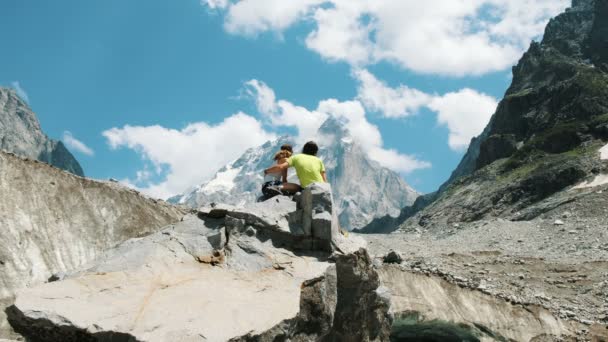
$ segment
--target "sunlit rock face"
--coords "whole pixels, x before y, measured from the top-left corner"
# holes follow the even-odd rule
[[[389,313],[390,295],[377,292],[379,279],[361,238],[340,233],[335,218],[330,186],[324,183],[308,186],[299,197],[278,196],[269,200],[240,207],[217,205],[206,207],[146,237],[131,239],[99,255],[97,259],[70,272],[63,279],[20,290],[14,304],[7,310],[9,322],[18,332],[35,341],[131,340],[142,341],[196,341],[202,338],[211,341],[266,341],[284,338],[304,341],[333,336],[330,340],[350,340],[387,341],[392,319]]]
[[[72,173],[80,176],[84,176],[84,172],[78,162],[66,148],[61,141],[54,140],[47,137],[42,130],[39,122],[36,116],[29,107],[27,103],[17,96],[14,90],[0,87],[0,150],[14,153],[21,156],[45,162]]]
[[[11,154],[0,152],[0,244],[0,319],[0,338],[5,335],[8,328],[4,319],[4,306],[9,305],[16,290],[44,282],[54,274],[66,272],[94,259],[104,251],[130,238],[148,235],[166,224],[179,220],[186,211],[163,202],[151,199],[113,182],[99,182],[70,174],[47,164],[33,160],[26,160]]]
[[[318,156],[322,159],[326,167],[328,180],[332,187],[341,226],[348,230],[364,226],[375,218],[387,215],[398,216],[402,207],[412,204],[419,194],[405,182],[401,176],[370,159],[363,147],[354,139],[343,123],[334,118],[330,118],[320,128],[316,136],[320,149]],[[273,164],[273,157],[283,144],[289,143],[298,148],[291,137],[282,137],[276,140],[268,142],[261,146],[247,150],[241,157],[219,170],[214,177],[186,194],[172,198],[172,202],[186,204],[196,208],[213,202],[230,204],[240,206],[254,202],[261,194],[261,187],[263,180],[263,170]],[[290,181],[297,182],[294,170],[290,170]]]

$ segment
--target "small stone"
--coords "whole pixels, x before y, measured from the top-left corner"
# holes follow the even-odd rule
[[[63,272],[57,272],[50,276],[47,281],[50,283],[51,282],[60,281],[65,279],[67,275]]]
[[[401,264],[401,263],[403,260],[402,256],[397,252],[393,250],[390,250],[388,254],[384,256],[383,261],[384,263],[395,264]]]
[[[555,219],[554,225],[564,225],[564,222],[562,220],[558,219],[556,221]]]
[[[575,230],[571,230],[567,232],[570,234],[577,234],[577,231]]]
[[[563,316],[568,317],[575,317],[576,315],[575,313],[569,310],[560,310],[560,314]]]

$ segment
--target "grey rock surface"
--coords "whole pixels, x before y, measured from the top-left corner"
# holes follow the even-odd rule
[[[4,306],[9,305],[16,290],[44,282],[56,273],[69,271],[96,258],[104,251],[130,238],[150,234],[168,223],[179,220],[186,211],[163,202],[154,200],[112,182],[99,182],[76,176],[46,164],[0,152],[0,228],[0,303]],[[9,335],[3,308],[0,312],[0,337]]]
[[[379,265],[386,254],[392,250],[399,252],[404,257],[400,266],[385,265],[380,271],[382,282],[394,295],[392,305],[396,317],[404,310],[418,309],[420,322],[436,319],[457,322],[476,322],[503,336],[524,341],[538,335],[553,334],[551,341],[578,337],[583,340],[604,340],[608,338],[606,309],[608,278],[608,249],[606,228],[608,197],[608,184],[591,189],[585,190],[585,194],[547,211],[530,221],[511,221],[499,218],[485,219],[474,222],[462,222],[429,227],[411,227],[388,234],[372,234],[364,235],[368,242],[368,249]],[[528,317],[516,330],[512,326],[522,317]]]
[[[361,280],[360,290],[374,292],[376,283],[367,284],[373,272],[366,253],[359,250],[354,258],[341,259],[339,252],[333,256],[337,258],[338,272],[330,267],[329,258],[333,239],[331,232],[339,230],[335,219],[335,229],[316,237],[313,232],[320,231],[312,219],[308,235],[302,229],[302,217],[323,214],[333,218],[330,185],[324,184],[305,190],[299,201],[309,200],[311,211],[303,212],[300,204],[284,196],[278,196],[270,200],[245,207],[232,208],[216,205],[210,210],[202,210],[145,237],[131,239],[100,255],[93,261],[67,274],[65,279],[20,290],[14,304],[7,311],[12,327],[28,338],[40,341],[75,341],[107,338],[148,341],[199,340],[201,336],[210,341],[223,341],[244,336],[266,335],[281,331],[281,326],[292,323],[301,336],[319,336],[335,325],[334,311],[346,315],[336,308],[343,288],[348,292]],[[371,326],[361,325],[375,337],[378,316],[358,315],[357,319],[370,321]],[[347,282],[339,283],[342,272]],[[387,311],[388,306],[375,309]],[[368,296],[363,292],[356,292],[362,296]]]
[[[74,157],[66,148],[61,141],[54,140],[47,137],[42,130],[39,122],[36,116],[29,107],[12,89],[8,88],[0,87],[0,150],[11,152],[24,157],[45,162],[64,170],[83,177],[84,173],[80,165]]]
[[[322,276],[303,282],[300,300],[300,310],[297,316],[292,319],[286,320],[259,335],[251,333],[229,340],[233,342],[301,341],[389,341],[390,330],[392,319],[390,312],[390,295],[379,286],[379,275],[372,266],[370,256],[362,249],[353,253],[337,257],[335,266],[329,267]]]
[[[327,170],[328,180],[332,187],[339,220],[342,227],[348,230],[362,227],[375,218],[387,215],[398,216],[401,208],[414,202],[418,195],[398,174],[387,169],[372,161],[362,149],[353,139],[342,123],[333,118],[326,121],[317,134],[320,148],[319,157],[323,160]],[[263,171],[274,163],[272,158],[284,143],[295,144],[290,137],[282,137],[275,141],[268,142],[259,147],[248,150],[240,158],[224,167],[209,181],[183,195],[172,198],[172,202],[184,204],[197,208],[214,202],[242,206],[249,203],[254,203],[261,194],[261,187],[263,180]],[[290,181],[298,183],[294,170],[290,170]]]

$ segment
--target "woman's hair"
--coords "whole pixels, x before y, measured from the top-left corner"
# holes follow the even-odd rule
[[[285,150],[289,152],[291,153],[289,154],[293,154],[293,150],[292,145],[289,144],[285,144],[281,146],[281,150]]]
[[[318,148],[317,144],[313,141],[308,141],[304,146],[302,152],[304,154],[315,156],[316,156],[317,152],[318,152]]]
[[[274,159],[276,161],[286,158],[287,158],[291,157],[292,153],[291,152],[287,150],[281,149],[280,151],[275,154]]]

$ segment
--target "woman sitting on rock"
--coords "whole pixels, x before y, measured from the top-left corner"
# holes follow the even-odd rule
[[[287,169],[283,169],[272,173],[265,173],[264,178],[264,182],[262,186],[262,192],[265,199],[266,199],[282,194],[283,184],[287,184]],[[290,158],[292,154],[290,145],[283,145],[280,151],[276,153],[274,157],[275,165],[279,165],[285,163],[289,157]]]

